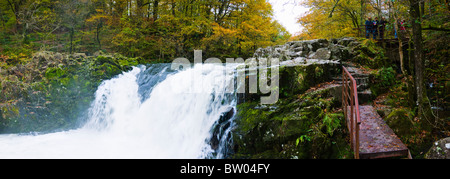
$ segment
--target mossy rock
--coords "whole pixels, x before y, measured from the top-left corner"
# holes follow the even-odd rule
[[[414,115],[407,109],[399,108],[401,109],[394,109],[385,119],[386,122],[389,127],[400,137],[408,137],[415,134],[413,118]]]
[[[106,64],[110,64],[116,66],[120,68],[120,64],[119,64],[117,59],[110,56],[98,56],[95,60],[95,64],[96,66]]]
[[[98,73],[105,77],[107,78],[110,78],[119,74],[122,73],[122,70],[118,67],[114,65],[108,64],[110,63],[106,63],[99,66],[95,69],[98,71],[100,71],[103,73]]]
[[[392,65],[391,61],[386,57],[386,53],[384,49],[376,44],[373,40],[368,39],[364,39],[358,44],[354,46],[351,50],[354,57],[352,60],[353,61],[362,65],[364,65],[374,69],[376,68],[387,67]]]
[[[340,74],[340,68],[336,68],[336,64],[313,64],[305,66],[286,66],[280,67],[280,97],[284,98],[303,93],[312,87],[320,83],[331,80],[332,77]]]
[[[129,58],[115,54],[102,54],[97,57],[87,56],[84,54],[63,54],[45,51],[35,53],[32,59],[23,61],[21,65],[12,66],[5,70],[1,70],[0,83],[1,88],[0,99],[3,103],[0,107],[0,133],[25,133],[33,131],[38,132],[45,132],[55,130],[71,129],[77,126],[83,111],[87,110],[95,92],[101,81],[109,79],[125,71],[130,70],[132,66],[136,66],[146,62],[141,58]],[[2,67],[9,64],[1,63]]]
[[[425,158],[428,159],[450,159],[450,137],[448,137],[435,142],[433,142],[433,145],[425,155]]]
[[[344,127],[342,114],[325,112],[333,106],[333,100],[317,98],[312,98],[309,96],[305,96],[300,99],[291,97],[286,99],[280,99],[279,102],[273,105],[260,105],[256,102],[248,102],[237,105],[238,114],[235,120],[236,126],[232,133],[233,135],[235,153],[234,158],[286,158],[290,159],[295,158],[328,158],[332,157],[339,158],[345,158],[344,155],[350,156],[348,152],[344,152],[347,144],[346,140],[340,140],[343,136],[342,132]]]
[[[3,130],[6,128],[16,127],[19,124],[17,118],[20,114],[20,112],[19,108],[13,105],[7,105],[0,108],[0,129]],[[0,132],[2,132],[1,130]]]

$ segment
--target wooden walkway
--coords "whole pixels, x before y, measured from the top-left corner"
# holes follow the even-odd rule
[[[372,106],[368,105],[369,106],[359,106],[360,116],[361,122],[359,128],[359,159],[371,159],[378,158],[397,157],[404,156],[410,158],[409,150],[396,135],[393,131],[384,121],[378,114]],[[352,141],[353,145],[356,141]],[[347,117],[349,120],[350,116]]]
[[[356,159],[369,159],[393,157],[405,157],[412,158],[408,149],[389,127],[374,109],[372,106],[359,106],[357,86],[356,81],[346,68],[343,66],[342,88],[342,104],[346,118],[347,125],[350,135],[350,142]]]

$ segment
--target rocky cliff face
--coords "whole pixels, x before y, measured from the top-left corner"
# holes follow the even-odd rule
[[[323,60],[330,60],[336,62],[356,62],[363,65],[366,65],[372,68],[378,68],[391,62],[385,55],[385,50],[384,50],[372,41],[365,39],[358,39],[348,37],[350,38],[333,39],[329,40],[323,39],[319,39],[303,41],[297,41],[289,42],[283,45],[276,46],[257,49],[253,57],[259,58],[263,57],[268,58],[278,58],[286,64],[292,64],[290,63],[299,64],[318,63],[318,61],[327,62]]]
[[[236,127],[233,134],[235,145],[235,158],[351,158],[352,156],[345,138],[348,136],[342,112],[338,110],[340,106],[342,66],[346,66],[357,81],[359,94],[362,103],[372,100],[369,79],[370,75],[352,67],[352,62],[372,67],[382,66],[385,60],[384,50],[369,40],[352,38],[330,39],[321,39],[289,42],[283,45],[261,48],[254,53],[254,58],[280,58],[280,101],[273,105],[260,105],[254,94],[244,102],[238,106],[237,112]]]
[[[82,110],[88,108],[91,100],[96,89],[102,80],[108,79],[129,69],[133,66],[143,63],[142,59],[136,58],[127,58],[120,55],[106,54],[100,54],[98,53],[94,56],[87,56],[81,53],[69,54],[64,54],[45,51],[41,52],[37,52],[29,61],[14,65],[6,69],[0,70],[0,133],[15,133],[35,131],[36,132],[75,127]]]

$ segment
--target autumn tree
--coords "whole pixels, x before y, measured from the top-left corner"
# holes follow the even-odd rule
[[[309,13],[303,14],[297,21],[304,27],[304,31],[302,36],[309,39],[326,38],[337,38],[347,36],[356,36],[357,32],[354,28],[360,28],[362,23],[360,19],[361,19],[361,6],[360,1],[346,0],[334,0],[330,1],[318,0],[307,0],[302,3],[302,5],[310,8]]]
[[[73,42],[75,37],[76,31],[80,28],[79,26],[83,23],[86,18],[86,17],[89,12],[87,8],[89,4],[89,2],[85,2],[77,0],[62,0],[62,2],[57,4],[57,8],[59,15],[60,15],[63,26],[69,29],[69,53],[72,53],[74,50],[74,46]]]
[[[42,33],[49,37],[54,37],[55,46],[65,48],[56,48],[56,50],[72,53],[76,51],[92,53],[99,50],[123,53],[127,56],[141,56],[148,59],[160,59],[170,60],[180,56],[191,57],[194,50],[201,49],[205,51],[205,55],[209,56],[250,57],[256,48],[269,46],[286,42],[290,35],[278,22],[272,19],[272,6],[265,0],[114,0],[62,0],[58,1],[42,0],[33,1],[29,0],[1,0],[0,5],[0,15],[5,14],[8,18],[1,18],[4,27],[25,37],[29,34]],[[45,50],[55,50],[52,46],[46,46],[46,42],[42,41]],[[16,24],[14,29],[10,28],[12,23]]]

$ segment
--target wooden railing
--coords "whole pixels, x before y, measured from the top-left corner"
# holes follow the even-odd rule
[[[348,129],[350,133],[351,146],[354,152],[355,159],[359,159],[359,137],[360,123],[361,125],[359,106],[357,89],[357,85],[355,80],[345,67],[343,67],[343,73],[342,105],[347,124]]]

